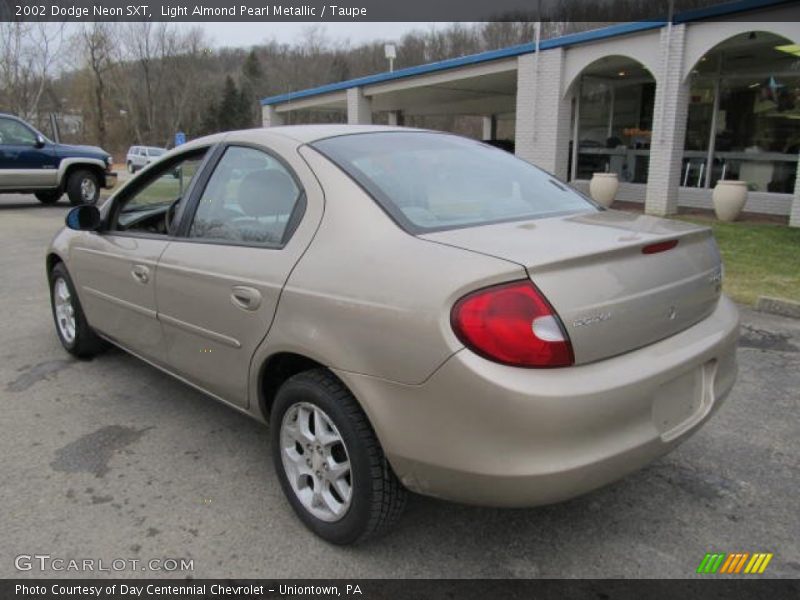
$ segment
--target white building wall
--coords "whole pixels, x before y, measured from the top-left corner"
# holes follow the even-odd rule
[[[262,127],[269,127],[284,125],[284,118],[282,114],[277,112],[276,108],[271,105],[264,105],[262,108]]]
[[[685,46],[686,24],[661,28],[659,45],[663,60],[656,75],[656,86],[647,191],[645,201],[645,209],[648,214],[663,215],[676,213],[688,111],[689,95],[689,84],[684,80],[682,71]]]
[[[540,52],[537,65],[536,53],[518,57],[518,70],[515,143],[517,155],[563,179],[567,178],[567,160],[570,135],[571,99],[563,97],[565,51],[563,47]]]
[[[358,87],[347,89],[347,118],[348,124],[364,125],[365,124],[372,124],[372,118],[371,99],[365,96],[362,88]]]
[[[734,36],[751,31],[763,31],[782,36],[794,43],[800,43],[800,28],[796,20],[796,15],[792,17],[790,12],[785,8],[770,13],[770,19],[774,18],[785,12],[786,21],[720,21],[698,22],[689,24],[686,36],[686,48],[683,67],[683,77],[688,78],[692,70],[702,57],[719,44]]]
[[[781,11],[770,9],[769,18],[756,22],[746,20],[749,13],[724,21],[694,22],[559,48],[523,55],[503,63],[505,70],[517,67],[516,128],[516,151],[518,156],[566,179],[571,128],[572,98],[576,89],[575,83],[583,70],[597,60],[611,56],[626,56],[642,63],[654,76],[656,83],[648,186],[621,187],[621,199],[644,200],[647,213],[662,215],[675,213],[678,205],[710,208],[711,190],[679,187],[689,99],[689,74],[699,59],[716,45],[732,37],[752,30],[769,32],[784,36],[796,43],[800,41],[800,26],[790,18],[780,21]],[[793,194],[750,193],[747,211],[789,215],[792,226],[800,226],[800,177]],[[404,89],[417,84],[434,85],[433,77],[456,81],[461,77],[496,73],[499,63],[491,62],[410,79],[378,84],[384,92]],[[361,88],[355,87],[340,93],[339,103],[346,99],[348,124],[372,124],[372,100]],[[282,124],[285,117],[270,105],[261,108],[264,127]],[[325,97],[306,99],[310,105],[327,102]],[[377,93],[377,88],[369,86],[369,94]],[[390,118],[393,123],[397,117],[393,113]]]
[[[791,194],[785,194],[761,192],[749,192],[747,202],[743,210],[747,212],[752,212],[780,216],[787,216],[797,198]],[[712,189],[681,187],[678,193],[678,203],[679,207],[713,210]],[[643,203],[646,193],[647,184],[641,184],[622,182],[615,199],[624,202]],[[585,194],[589,194],[589,180],[576,180],[570,184]],[[797,214],[800,220],[800,209]]]
[[[568,93],[577,81],[584,69],[599,60],[612,56],[623,56],[639,62],[655,76],[661,63],[661,57],[659,43],[659,30],[654,30],[573,46],[566,48],[566,56],[564,70],[564,86],[561,92]]]

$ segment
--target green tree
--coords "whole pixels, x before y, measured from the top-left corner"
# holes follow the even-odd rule
[[[224,82],[220,101],[216,103],[212,101],[209,106],[205,130],[211,132],[227,131],[252,127],[253,121],[250,102],[244,91],[239,89],[231,76],[227,75]]]

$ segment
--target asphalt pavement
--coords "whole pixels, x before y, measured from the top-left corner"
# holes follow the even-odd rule
[[[81,577],[91,573],[53,569],[52,559],[92,560],[109,568],[114,560],[127,562],[121,571],[94,572],[100,576],[380,578],[385,577],[463,578],[482,577],[692,577],[706,552],[771,552],[775,555],[762,577],[800,577],[800,512],[797,507],[800,459],[800,321],[743,310],[739,381],[726,404],[704,428],[674,452],[626,479],[583,497],[559,505],[523,510],[482,509],[413,496],[399,526],[388,536],[358,547],[336,548],[310,535],[293,515],[280,489],[268,454],[268,429],[117,349],[89,361],[75,360],[62,350],[54,333],[44,270],[45,248],[69,209],[66,200],[47,208],[30,196],[0,196],[0,409],[0,577]],[[161,560],[161,569],[174,567],[163,559],[191,560],[192,568],[167,572],[141,570],[150,559]],[[48,554],[44,571],[32,557]]]

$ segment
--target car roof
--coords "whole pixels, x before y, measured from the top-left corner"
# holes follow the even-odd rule
[[[27,121],[16,115],[9,113],[0,112],[0,117],[12,119],[28,125]]]
[[[362,133],[371,133],[401,131],[425,131],[417,129],[375,125],[355,125],[333,124],[316,124],[314,125],[299,125],[271,127],[267,131],[290,138],[303,143],[311,143],[325,138]]]
[[[300,145],[314,142],[322,139],[346,135],[385,132],[422,132],[443,134],[445,133],[428,130],[402,127],[371,125],[320,124],[322,125],[298,125],[263,128],[256,128],[218,133],[190,140],[183,144],[170,150],[170,155],[178,150],[185,151],[222,142],[254,141],[263,136],[263,141],[268,142],[271,137],[278,136],[291,140]]]

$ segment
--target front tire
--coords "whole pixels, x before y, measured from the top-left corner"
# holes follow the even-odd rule
[[[96,174],[89,170],[83,169],[79,169],[70,175],[67,185],[67,193],[71,204],[76,206],[83,204],[96,204],[99,197],[100,189],[98,178]]]
[[[271,414],[271,447],[274,465],[284,492],[297,515],[310,530],[327,541],[336,544],[353,544],[384,533],[397,521],[405,505],[407,493],[393,472],[366,416],[349,390],[327,369],[315,369],[290,377],[278,391]]]
[[[127,169],[129,173],[134,174],[136,169],[135,168],[132,162],[128,161],[127,165]]]
[[[52,313],[54,318],[57,334],[62,345],[70,354],[80,358],[89,358],[102,351],[106,345],[104,341],[96,335],[87,322],[71,279],[63,263],[57,263],[51,271],[49,277]]]
[[[62,191],[44,191],[40,192],[36,192],[35,195],[38,200],[43,204],[48,205],[55,204],[59,200],[62,195]]]

